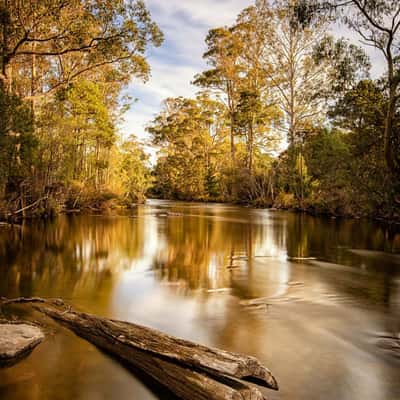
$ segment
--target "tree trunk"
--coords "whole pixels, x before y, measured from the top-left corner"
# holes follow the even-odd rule
[[[228,107],[229,111],[230,121],[230,142],[231,158],[231,162],[232,170],[235,166],[235,147],[234,138],[235,128],[234,111],[235,113],[234,106],[232,84],[232,83],[228,81],[227,84]]]
[[[252,176],[253,172],[253,164],[254,144],[254,138],[253,125],[253,121],[251,121],[249,125],[249,129],[248,148],[248,158],[249,156],[248,163],[248,167],[250,176]]]
[[[384,139],[384,150],[386,163],[390,171],[394,174],[398,174],[400,171],[400,155],[398,154],[400,151],[399,144],[399,140],[393,124],[395,118],[396,108],[396,88],[392,88],[393,84],[391,84],[388,108],[386,117]]]
[[[30,90],[31,100],[31,107],[32,119],[35,127],[36,102],[34,97],[36,93],[36,81],[37,77],[36,60],[36,55],[33,54],[31,57],[31,86]],[[32,43],[32,51],[35,51],[36,45],[35,43]]]
[[[396,104],[397,90],[399,82],[399,77],[395,77],[394,64],[391,47],[393,43],[393,35],[390,35],[387,45],[385,54],[388,68],[388,73],[389,95],[384,134],[384,151],[386,163],[391,173],[395,175],[400,173],[400,140],[398,132],[396,131],[396,127],[393,126],[396,113]]]
[[[119,342],[128,347],[133,347],[151,353],[156,356],[161,356],[172,361],[184,364],[211,374],[223,374],[239,379],[250,380],[266,387],[277,389],[277,383],[269,370],[260,364],[256,358],[208,347],[161,333],[153,329],[131,323],[97,317],[89,314],[66,310],[61,311],[55,307],[44,307],[40,306],[39,310],[56,320],[65,324],[74,331],[90,336],[96,333],[101,336],[109,337],[114,342]]]
[[[234,130],[234,119],[233,112],[229,113],[231,114],[230,138],[231,156],[231,160],[232,168],[234,168],[236,163],[235,160],[236,157],[235,153]]]

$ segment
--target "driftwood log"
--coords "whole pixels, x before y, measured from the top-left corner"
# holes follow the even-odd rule
[[[33,302],[37,303],[34,308],[71,330],[77,335],[145,373],[179,397],[188,400],[207,400],[211,399],[220,400],[261,400],[265,398],[258,388],[247,384],[246,381],[277,390],[278,386],[275,379],[269,370],[262,365],[256,358],[217,349],[211,348],[165,334],[153,329],[130,323],[102,318],[92,315],[75,311],[60,300],[52,301],[34,297]],[[16,302],[21,303],[30,302],[30,299],[3,300],[8,304]]]

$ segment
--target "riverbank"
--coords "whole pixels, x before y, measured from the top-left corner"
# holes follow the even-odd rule
[[[33,199],[22,201],[18,199],[13,202],[0,202],[0,222],[19,222],[25,219],[45,219],[52,218],[60,214],[105,214],[128,210],[146,201],[145,197],[139,198],[136,202],[132,202],[120,195],[109,190],[98,191],[94,190],[81,191],[77,192],[60,192]],[[210,204],[216,203],[229,204],[260,209],[277,210],[308,214],[317,217],[352,219],[368,219],[396,227],[400,225],[400,211],[395,207],[391,215],[386,212],[369,212],[360,208],[356,212],[354,207],[338,207],[334,209],[325,207],[320,204],[314,204],[310,201],[306,201],[303,207],[299,206],[292,196],[280,196],[273,200],[259,199],[248,201],[241,201],[233,199],[218,198],[170,199],[159,199],[163,200],[196,202]]]
[[[341,209],[331,210],[312,204],[309,204],[303,207],[290,203],[279,201],[280,202],[275,202],[268,200],[242,201],[237,201],[230,199],[217,198],[213,199],[166,199],[156,198],[162,200],[177,201],[196,202],[210,204],[216,203],[229,204],[260,209],[276,210],[293,212],[298,213],[304,213],[316,217],[322,217],[344,219],[363,219],[380,222],[389,225],[399,226],[400,230],[400,209],[393,214],[395,215],[390,215],[383,213],[371,213],[361,210],[358,213],[339,210]]]
[[[32,196],[25,198],[15,196],[9,200],[0,201],[0,222],[17,222],[27,219],[47,219],[52,218],[60,214],[95,213],[106,213],[112,210],[128,209],[137,204],[143,203],[145,198],[137,198],[135,203],[130,202],[127,198],[109,190],[82,190],[77,192],[65,191],[60,191],[56,193],[49,193],[45,195]]]

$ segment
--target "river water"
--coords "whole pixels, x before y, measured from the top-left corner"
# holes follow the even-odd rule
[[[21,227],[0,227],[0,296],[14,297],[23,296],[62,297],[81,310],[104,316],[135,322],[208,345],[256,356],[274,373],[280,385],[280,392],[261,389],[269,399],[380,400],[400,400],[400,352],[397,348],[400,330],[400,236],[372,222],[311,217],[294,213],[244,208],[230,205],[172,202],[151,200],[124,216],[63,216],[51,222],[26,224]],[[167,395],[149,381],[139,378],[115,361],[61,327],[52,324],[47,327],[47,338],[27,359],[9,369],[0,369],[0,400],[94,400],[101,399],[136,400],[164,399]],[[19,307],[18,313],[28,313]]]

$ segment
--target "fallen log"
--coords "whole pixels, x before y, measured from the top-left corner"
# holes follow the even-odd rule
[[[90,342],[107,353],[122,360],[125,364],[133,367],[144,373],[172,393],[181,399],[186,400],[265,400],[264,396],[256,387],[252,387],[239,381],[222,376],[211,376],[206,374],[166,360],[162,358],[153,356],[148,353],[120,343],[109,340],[101,336],[85,334],[86,335],[79,334],[74,330],[76,334]]]
[[[48,197],[48,195],[37,200],[31,204],[28,205],[21,208],[21,209],[14,211],[8,214],[14,215],[18,215],[16,214],[22,213],[27,210],[35,207],[42,201],[47,199]]]
[[[37,345],[41,343],[44,338],[44,335],[42,331],[39,327],[27,323],[4,321],[0,321],[0,367],[9,367],[20,361],[31,353],[31,352]]]
[[[275,379],[269,370],[260,364],[256,358],[211,348],[167,335],[156,330],[131,323],[102,318],[88,314],[74,311],[60,300],[55,301],[38,298],[33,298],[34,308],[71,330],[77,335],[130,365],[142,371],[182,399],[193,400],[204,400],[208,399],[223,400],[260,400],[265,399],[260,390],[242,381],[247,381],[277,390],[278,386]],[[27,303],[30,299],[21,298],[12,300],[3,300],[3,303]]]
[[[65,325],[78,334],[91,336],[96,335],[103,337],[115,343],[119,343],[129,347],[133,347],[176,362],[210,373],[222,374],[235,378],[251,381],[259,385],[278,390],[278,385],[270,371],[259,362],[256,358],[213,348],[208,347],[162,333],[153,329],[131,323],[102,318],[88,314],[75,312],[70,309],[63,311],[48,307],[36,306],[35,308]]]

